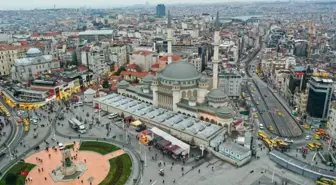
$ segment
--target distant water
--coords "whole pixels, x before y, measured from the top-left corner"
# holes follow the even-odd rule
[[[263,17],[263,15],[248,15],[244,16],[241,16],[231,17],[231,19],[239,19],[245,21],[252,18],[253,17]]]

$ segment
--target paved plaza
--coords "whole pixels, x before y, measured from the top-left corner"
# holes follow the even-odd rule
[[[62,164],[62,153],[60,150],[56,151],[49,149],[49,151],[43,150],[28,157],[25,162],[37,165],[29,173],[28,177],[32,178],[32,181],[26,184],[33,185],[39,185],[44,184],[51,185],[55,184],[60,185],[75,185],[84,184],[90,185],[89,179],[92,178],[94,179],[91,185],[96,185],[100,183],[107,175],[109,171],[110,167],[108,160],[118,156],[124,154],[124,150],[120,150],[104,155],[95,152],[85,151],[76,151],[79,147],[78,142],[77,142],[73,150],[71,150],[73,156],[77,156],[76,162],[84,162],[88,169],[84,173],[80,178],[72,181],[66,182],[59,182],[55,183],[50,176],[53,170],[58,167]],[[42,162],[38,160],[40,158]]]

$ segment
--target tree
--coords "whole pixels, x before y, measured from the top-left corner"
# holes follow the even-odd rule
[[[77,54],[78,53],[74,52],[72,54],[72,59],[71,64],[77,66],[78,65]]]
[[[106,80],[104,80],[102,85],[104,89],[105,88],[109,88],[109,82]]]
[[[16,185],[17,179],[18,179],[18,175],[11,173],[9,173],[6,177],[6,179],[5,180],[7,185]]]
[[[115,74],[117,76],[119,76],[122,71],[126,71],[126,70],[125,66],[120,66],[118,70]]]

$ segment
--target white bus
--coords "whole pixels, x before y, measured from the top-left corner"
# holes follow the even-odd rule
[[[86,133],[86,129],[85,125],[75,118],[72,118],[68,120],[69,125],[74,129],[76,129],[78,132],[84,134],[82,133]]]

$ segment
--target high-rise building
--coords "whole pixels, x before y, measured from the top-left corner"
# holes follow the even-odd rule
[[[333,81],[330,79],[323,78],[317,77],[313,77],[309,80],[308,87],[308,99],[306,113],[307,111],[307,122],[310,123],[315,123],[323,121],[325,121],[328,119],[331,105],[330,106],[331,99],[333,92],[334,87],[333,86]]]
[[[158,4],[156,7],[156,16],[161,17],[167,16],[166,15],[166,8],[164,4]]]
[[[308,82],[313,74],[313,70],[309,65],[307,66],[293,66],[290,70],[290,75],[288,89],[288,97],[289,103],[292,107],[293,105],[293,99],[295,92],[302,92],[306,89],[307,85]]]

